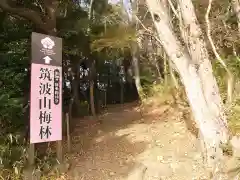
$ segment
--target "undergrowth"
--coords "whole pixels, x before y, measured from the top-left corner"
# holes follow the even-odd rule
[[[180,86],[177,90],[172,84],[161,82],[163,83],[153,84],[144,88],[145,96],[143,103],[147,104],[151,103],[152,99],[156,99],[159,103],[163,103],[180,108],[181,110],[191,114],[191,111],[189,107],[188,102],[186,95],[184,91],[184,87]],[[231,135],[240,135],[240,81],[236,78],[240,77],[240,73],[239,69],[240,65],[240,62],[236,60],[236,59],[229,58],[226,62],[231,62],[229,66],[235,77],[233,97],[233,102],[230,104],[225,103],[225,112],[227,116],[228,123]],[[222,100],[226,103],[227,91],[226,93],[227,87],[227,77],[225,71],[217,62],[213,64],[214,72],[219,88]],[[236,61],[238,62],[236,66]],[[193,115],[188,115],[189,117]]]
[[[9,135],[0,137],[0,180],[22,180],[25,169],[27,166],[27,146],[24,142],[20,135],[16,135],[10,134]],[[36,153],[36,163],[35,170],[33,171],[38,172],[37,171],[41,172],[41,179],[44,180],[48,179],[49,180],[53,179],[52,180],[56,179],[56,173],[52,174],[49,174],[53,168],[53,165],[57,164],[56,163],[56,161],[54,157],[54,153],[50,147],[48,147],[44,154],[45,155],[38,154],[38,150]]]
[[[234,77],[233,98],[233,100],[231,104],[225,104],[225,106],[227,117],[229,128],[233,136],[234,135],[240,135],[240,120],[239,122],[240,116],[240,79],[239,81],[240,73],[240,69],[239,71],[240,66],[240,62],[238,57],[230,56],[225,58],[224,58],[226,63],[228,67],[231,71]],[[227,95],[227,74],[224,68],[216,61],[213,65],[214,73],[220,90],[221,96],[224,102],[226,101]]]

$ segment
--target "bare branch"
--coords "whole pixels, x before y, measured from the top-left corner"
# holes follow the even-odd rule
[[[173,12],[178,19],[180,19],[179,15],[173,4],[171,0],[168,0],[168,2]]]
[[[228,75],[228,102],[231,102],[232,101],[232,97],[233,81],[233,76],[231,72],[228,68],[226,64],[220,56],[214,44],[213,40],[211,36],[211,27],[209,19],[209,15],[211,10],[212,1],[214,0],[209,0],[209,2],[207,10],[205,15],[205,19],[207,27],[207,36],[211,45],[213,51],[215,56],[216,56],[217,59],[224,68],[226,71]]]
[[[137,20],[144,29],[144,30],[148,32],[149,34],[150,35],[155,38],[155,40],[161,44],[161,43],[160,39],[155,36],[154,37],[154,32],[147,28],[137,16],[135,15],[136,20]]]
[[[205,19],[207,26],[207,35],[209,40],[214,53],[216,57],[223,66],[225,68],[227,67],[225,63],[222,59],[217,51],[212,38],[211,35],[211,27],[209,19],[209,16],[211,9],[212,0],[209,0],[209,3],[206,14],[205,15]]]
[[[136,15],[134,15],[136,20],[140,23],[143,28],[148,32],[153,33],[152,31],[148,29]]]
[[[93,6],[94,0],[91,0],[90,2],[88,14],[88,18],[91,22],[92,19],[93,11]]]

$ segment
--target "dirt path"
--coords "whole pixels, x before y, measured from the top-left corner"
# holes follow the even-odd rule
[[[102,124],[82,127],[81,123],[76,127],[76,131],[73,134],[73,155],[69,158],[74,159],[73,164],[68,174],[70,180],[76,180],[161,180],[182,180],[205,179],[203,175],[203,170],[201,166],[202,162],[198,151],[196,138],[187,130],[184,121],[181,120],[179,112],[176,112],[168,106],[163,106],[157,109],[151,108],[152,111],[144,114],[144,120],[139,112],[139,108],[132,104],[128,104],[123,107],[119,106],[114,108],[110,108],[107,113],[101,116]]]

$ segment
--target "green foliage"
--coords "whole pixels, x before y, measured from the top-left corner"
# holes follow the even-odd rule
[[[233,74],[235,79],[234,84],[234,91],[233,96],[234,94],[234,99],[232,103],[227,107],[227,111],[229,126],[233,134],[239,134],[240,132],[240,120],[239,122],[240,116],[240,90],[239,86],[240,82],[239,78],[240,76],[240,62],[239,57],[229,56],[225,58],[224,58],[227,65]],[[227,75],[225,69],[216,61],[213,65],[214,70],[220,90],[223,99],[226,99],[227,93]]]
[[[17,40],[13,40],[2,44],[0,51],[0,60],[1,58],[0,65],[1,68],[0,75],[0,119],[2,126],[5,125],[5,127],[18,126],[23,124],[22,116],[23,114],[23,100],[24,94],[23,92],[26,81],[26,77],[27,73],[26,70],[28,66],[29,59],[27,57],[29,50],[29,41],[26,39],[21,39],[24,35],[20,34],[19,38],[16,37]],[[14,30],[17,35],[18,29],[9,29],[5,37],[10,36],[10,38]],[[10,27],[12,26],[8,25]]]
[[[91,46],[92,50],[97,51],[101,51],[104,49],[109,48],[107,49],[119,50],[123,51],[126,48],[130,48],[131,46],[132,41],[136,41],[135,32],[135,30],[121,26],[122,27],[112,27],[112,28],[107,30],[106,33],[99,37],[99,39],[94,40]]]
[[[29,81],[27,79],[27,72],[29,61],[29,55],[30,45],[29,41],[30,33],[31,26],[27,25],[25,20],[18,20],[9,16],[5,16],[2,23],[3,27],[3,32],[1,35],[0,42],[0,65],[1,69],[0,74],[0,168],[0,176],[4,179],[20,179],[22,169],[24,165],[26,158],[26,150],[23,144],[23,140],[22,133],[20,133],[20,129],[25,126],[24,125],[26,121],[23,118],[23,108],[24,90],[28,88]]]
[[[229,123],[229,127],[230,127],[233,134],[238,134],[239,136],[240,132],[240,120],[239,122],[240,116],[240,99],[236,100],[235,101],[232,105],[231,110],[230,109],[228,113]]]
[[[153,84],[145,86],[144,85],[144,89],[143,87],[145,93],[149,96],[151,96],[149,97],[157,95],[161,96],[168,93],[168,87],[167,87],[162,83],[157,83],[159,84],[154,83]]]
[[[97,51],[99,52],[103,50],[114,51],[118,52],[119,51],[124,51],[127,47],[128,49],[131,47],[131,43],[136,40],[136,32],[135,28],[130,25],[127,18],[124,17],[121,7],[118,5],[110,6],[109,4],[107,11],[106,11],[100,15],[102,16],[96,16],[94,19],[95,26],[92,27],[102,27],[102,31],[101,32],[97,34],[93,34],[91,48],[93,51]]]

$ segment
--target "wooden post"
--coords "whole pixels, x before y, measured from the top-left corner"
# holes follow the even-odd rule
[[[70,129],[69,122],[70,124],[69,119],[69,113],[66,113],[65,121],[66,121],[67,135],[67,149],[69,153],[71,150],[71,140],[70,133]]]
[[[62,140],[58,141],[56,141],[56,149],[57,163],[59,163],[61,166],[63,162],[63,153]],[[63,115],[61,121],[62,122],[63,122],[65,118],[64,117]],[[63,132],[63,125],[61,131]],[[63,135],[62,136],[63,138]]]
[[[57,148],[56,146],[57,154],[57,160],[59,164],[62,164],[63,160],[63,156],[62,145],[62,141],[57,141],[56,144]]]
[[[106,89],[104,92],[104,108],[106,108],[107,102],[107,86]]]
[[[120,97],[121,95],[120,100],[121,103],[123,106],[124,102],[124,85],[122,81],[120,82],[121,88],[120,92],[121,91]]]
[[[35,161],[35,144],[31,143],[30,143],[29,147],[28,158],[29,165],[30,167],[34,165]]]
[[[29,144],[28,153],[28,164],[26,168],[26,169],[23,170],[23,180],[37,180],[41,178],[37,178],[40,176],[36,176],[41,174],[37,173],[37,175],[35,171],[34,172],[35,156],[35,144],[31,143]]]

